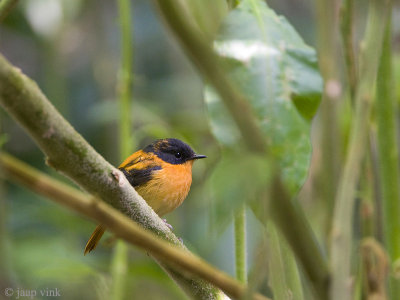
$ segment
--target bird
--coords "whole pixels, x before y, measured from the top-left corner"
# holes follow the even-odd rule
[[[206,158],[205,155],[196,154],[189,145],[176,138],[157,139],[142,149],[135,152],[124,160],[118,168],[125,176],[138,193],[147,203],[160,217],[172,211],[182,204],[189,192],[192,181],[192,166],[194,161],[198,159]],[[90,237],[84,249],[84,255],[95,249],[106,229],[103,225],[98,225]]]

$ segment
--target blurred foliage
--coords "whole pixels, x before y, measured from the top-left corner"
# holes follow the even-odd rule
[[[230,274],[234,275],[232,226],[225,227],[232,215],[226,212],[240,203],[229,200],[243,198],[242,184],[249,185],[266,179],[268,167],[255,156],[243,157],[236,149],[224,152],[222,161],[217,165],[221,153],[220,146],[211,133],[207,112],[203,102],[203,83],[161,21],[150,1],[136,0],[132,2],[132,17],[134,24],[134,101],[132,109],[134,140],[139,148],[156,138],[173,137],[185,140],[198,152],[209,157],[194,164],[192,190],[183,205],[167,217],[175,232],[191,250]],[[31,0],[20,2],[0,27],[0,52],[36,81],[52,102],[72,124],[104,157],[115,165],[119,165],[117,133],[118,110],[116,87],[119,64],[119,35],[116,3],[112,1],[52,0]],[[104,299],[110,287],[109,269],[112,243],[102,242],[96,251],[83,257],[83,248],[95,224],[25,190],[5,182],[0,189],[0,291],[9,286],[29,289],[60,288],[62,299]],[[289,22],[275,16],[265,19],[280,30],[299,48],[287,52],[282,59],[292,73],[289,91],[279,83],[268,89],[250,76],[238,81],[252,98],[261,86],[269,96],[265,101],[272,100],[278,93],[285,104],[271,116],[276,124],[287,119],[297,121],[289,127],[290,136],[270,136],[284,144],[275,151],[294,153],[295,161],[301,164],[294,187],[301,185],[307,173],[310,151],[308,132],[310,128],[309,118],[315,111],[317,101],[310,101],[311,109],[301,110],[296,104],[304,98],[295,96],[306,94],[318,95],[322,82],[315,72],[314,54],[302,41],[299,35],[309,44],[315,45],[315,29],[314,3],[305,0],[289,1],[270,0],[267,4],[279,15],[283,14]],[[127,299],[185,299],[184,294],[146,254],[130,248],[129,256],[128,281],[132,292],[128,291]],[[226,1],[193,0],[185,2],[188,11],[194,15],[194,20],[206,33],[208,38],[223,42],[236,33],[249,34],[239,23],[238,12],[229,15],[221,30],[218,23],[229,13]],[[321,119],[317,118],[313,124],[313,146],[312,166],[308,174],[308,180],[301,190],[300,197],[313,228],[320,232],[320,203],[324,201],[318,189],[319,175],[323,165],[321,161],[320,136]],[[60,180],[67,180],[45,165],[42,153],[20,127],[1,110],[1,130],[7,133],[5,149],[32,165],[44,170]],[[260,262],[253,259],[263,233],[258,221],[248,212],[248,254],[249,268],[253,269]],[[339,107],[341,152],[345,152],[352,110],[345,96]],[[400,18],[393,17],[394,81],[398,88],[400,81]],[[355,5],[358,12],[355,33],[356,41],[361,36],[365,14],[364,1],[358,0]],[[235,134],[223,129],[224,138],[218,141],[235,145]],[[280,70],[274,74],[278,79],[286,74],[283,67],[270,60],[272,67]],[[214,122],[223,116],[217,108],[208,107]],[[279,30],[276,39],[268,41],[267,47],[280,47]],[[242,63],[230,61],[241,79]],[[272,294],[264,281],[260,287],[261,293]],[[255,67],[265,66],[266,62],[256,61],[250,63]],[[269,9],[263,8],[261,14],[274,14]],[[238,174],[233,182],[229,180],[232,173]],[[400,88],[395,96],[400,104]],[[399,15],[399,7],[395,6],[394,14]],[[243,174],[255,175],[244,178],[239,177]],[[306,150],[298,152],[297,145]],[[216,230],[220,224],[225,230]],[[297,30],[298,36],[289,23]]]
[[[259,155],[249,154],[244,156],[243,153],[238,151],[234,152],[224,151],[220,162],[218,163],[208,181],[213,195],[216,200],[214,204],[214,219],[212,223],[214,230],[221,226],[227,226],[232,218],[232,213],[238,210],[243,202],[256,203],[264,193],[266,183],[269,182],[271,175],[271,169],[269,161],[263,156]]]

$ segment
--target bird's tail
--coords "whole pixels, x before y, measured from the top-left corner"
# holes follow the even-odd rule
[[[106,229],[103,225],[98,225],[90,237],[85,247],[84,251],[84,255],[85,255],[95,249],[97,245],[104,233]]]

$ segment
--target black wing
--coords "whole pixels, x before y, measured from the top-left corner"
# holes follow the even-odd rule
[[[121,168],[120,169],[124,174],[132,186],[135,187],[139,186],[148,182],[152,177],[152,173],[157,170],[161,170],[161,166],[154,166],[143,169],[138,169],[132,168],[128,170]]]

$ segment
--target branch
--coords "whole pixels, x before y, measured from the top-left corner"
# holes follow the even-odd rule
[[[158,236],[183,249],[187,250],[159,217],[137,193],[120,172],[101,157],[72,127],[58,112],[46,98],[35,83],[10,64],[4,57],[0,55],[0,103],[19,124],[24,127],[47,156],[47,163],[74,181],[90,194],[101,199],[144,227],[152,231]],[[178,270],[174,270],[164,263],[158,262],[177,283],[182,288],[191,296],[200,299],[214,299],[218,297],[219,291],[209,284],[197,279],[188,279]],[[123,185],[116,177],[123,178]]]
[[[102,201],[87,195],[63,183],[53,179],[51,177],[4,153],[0,153],[0,164],[2,165],[5,175],[12,180],[27,187],[32,190],[54,201],[75,211],[104,224],[108,229],[122,239],[147,251],[156,259],[161,262],[168,262],[164,266],[171,266],[175,270],[179,270],[183,270],[210,282],[219,287],[229,295],[234,298],[240,298],[245,294],[246,290],[245,286],[224,273],[215,268],[200,258],[169,243],[160,239],[131,220],[126,216],[111,207]],[[254,294],[252,299],[261,300],[267,300],[269,299],[259,294]],[[123,184],[128,184],[124,177],[121,177]],[[179,272],[183,275],[183,271]]]

